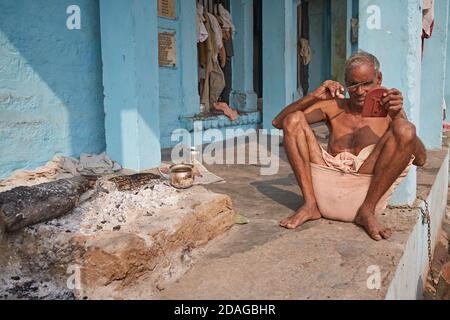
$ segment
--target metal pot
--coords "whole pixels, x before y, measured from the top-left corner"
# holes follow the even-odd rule
[[[174,188],[181,189],[186,189],[192,187],[194,183],[194,180],[193,165],[187,164],[178,164],[176,165],[172,165],[170,168],[170,178],[171,184]]]

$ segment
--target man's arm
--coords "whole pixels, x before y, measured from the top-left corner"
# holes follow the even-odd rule
[[[333,100],[337,98],[341,99],[345,98],[343,94],[344,90],[343,86],[339,83],[331,80],[324,82],[320,87],[310,94],[303,98],[289,105],[279,113],[272,123],[275,128],[282,129],[284,119],[290,114],[294,112],[301,111],[305,112],[305,116],[309,117],[308,122],[313,123],[319,122],[325,120],[324,114],[321,110],[322,104],[310,112],[310,108],[321,102],[324,102],[328,100]],[[307,112],[304,110],[309,110]]]
[[[284,109],[282,111],[273,121],[272,123],[275,128],[282,129],[284,119],[290,114],[294,112],[301,111],[303,111],[308,108],[312,106],[318,102],[317,98],[312,95],[309,95],[289,105]]]

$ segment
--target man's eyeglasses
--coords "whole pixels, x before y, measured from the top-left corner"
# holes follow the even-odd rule
[[[362,82],[354,85],[348,86],[346,87],[347,91],[351,92],[355,92],[361,86],[363,90],[366,89],[370,89],[370,87],[374,84],[374,80],[369,80],[371,81]]]

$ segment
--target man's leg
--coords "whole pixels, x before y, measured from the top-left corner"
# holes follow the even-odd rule
[[[299,111],[291,114],[285,118],[283,123],[284,135],[284,146],[290,163],[303,194],[305,204],[298,210],[296,214],[280,222],[280,226],[290,229],[294,229],[306,222],[310,220],[316,220],[321,218],[321,214],[317,206],[312,183],[310,162],[325,165],[325,162],[323,161],[321,149],[312,130],[309,125],[303,113]]]
[[[380,240],[389,238],[392,234],[391,230],[384,227],[377,221],[374,214],[376,206],[381,198],[395,182],[411,161],[411,156],[417,152],[421,163],[425,160],[418,145],[420,141],[417,137],[414,125],[408,121],[403,119],[397,119],[391,123],[390,128],[377,145],[374,151],[361,168],[358,173],[374,174],[365,200],[359,211],[355,221],[358,225],[362,226],[374,240]]]

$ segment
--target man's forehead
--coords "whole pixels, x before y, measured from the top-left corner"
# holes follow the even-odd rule
[[[367,78],[367,80],[371,79],[376,75],[374,63],[369,62],[351,67],[348,71],[347,76],[347,80],[350,81],[355,80],[359,80],[362,78]]]

